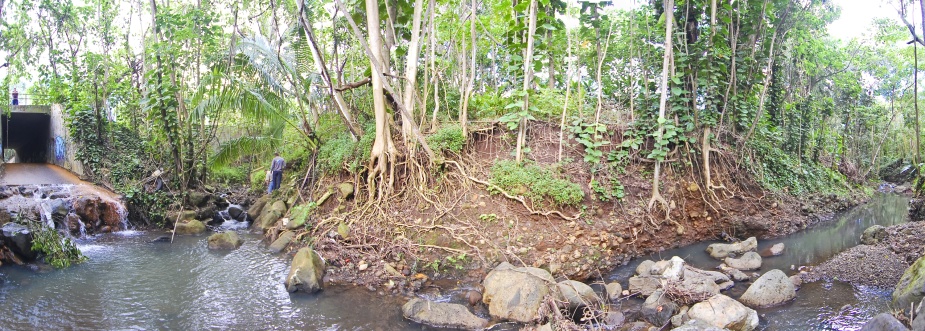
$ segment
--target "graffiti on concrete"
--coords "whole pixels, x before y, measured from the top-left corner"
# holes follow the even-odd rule
[[[65,159],[65,147],[66,149],[65,140],[60,136],[56,136],[55,139],[55,153],[56,161],[61,161]]]

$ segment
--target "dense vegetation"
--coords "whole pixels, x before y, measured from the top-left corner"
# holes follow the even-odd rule
[[[441,0],[226,1],[0,0],[0,62],[8,62],[0,90],[25,85],[42,102],[63,104],[82,151],[79,155],[95,180],[112,185],[151,213],[162,212],[167,198],[143,191],[140,180],[160,167],[171,189],[182,191],[212,183],[245,183],[260,191],[269,155],[278,150],[292,164],[293,183],[304,189],[324,175],[360,178],[358,196],[367,200],[389,200],[399,183],[424,188],[448,168],[445,161],[464,151],[473,131],[495,122],[511,133],[512,161],[501,161],[491,170],[491,183],[552,205],[578,205],[584,196],[555,169],[533,164],[527,130],[535,122],[557,123],[559,144],[573,139],[586,151],[582,161],[591,165],[593,197],[604,201],[623,198],[623,187],[616,177],[631,163],[651,164],[643,175],[653,183],[649,208],[669,209],[658,183],[667,166],[687,171],[707,193],[724,189],[725,164],[734,163],[767,189],[782,193],[843,191],[876,175],[879,165],[901,158],[920,162],[917,68],[917,47],[924,43],[915,25],[915,1],[897,0],[890,4],[900,9],[898,17],[878,20],[865,38],[843,41],[828,36],[827,27],[840,12],[830,0],[656,0],[630,5],[608,1],[510,0],[469,1]],[[4,93],[0,107],[7,111],[9,94]]]

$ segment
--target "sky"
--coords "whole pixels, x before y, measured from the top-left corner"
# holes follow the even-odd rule
[[[870,28],[872,21],[876,18],[887,18],[899,22],[899,16],[895,9],[891,4],[892,1],[874,0],[832,0],[836,5],[840,6],[842,10],[840,18],[831,24],[827,29],[832,36],[846,41],[854,37],[861,38]]]

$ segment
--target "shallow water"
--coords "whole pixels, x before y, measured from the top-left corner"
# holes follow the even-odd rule
[[[174,243],[146,243],[162,234],[136,232],[108,235],[80,241],[80,249],[91,259],[87,262],[64,270],[49,270],[37,272],[25,267],[0,267],[0,312],[0,330],[66,329],[71,330],[295,330],[397,330],[422,328],[402,319],[399,306],[406,300],[399,297],[380,296],[361,288],[330,286],[317,295],[290,294],[284,289],[283,281],[288,272],[289,259],[267,253],[256,235],[242,235],[246,242],[240,249],[229,252],[211,252],[206,247],[206,237],[177,237]]]
[[[785,243],[786,248],[781,256],[764,257],[759,274],[774,269],[782,270],[789,275],[798,274],[790,267],[817,265],[837,254],[860,243],[860,236],[867,227],[878,224],[888,226],[907,222],[908,197],[881,194],[872,198],[870,202],[837,215],[831,220],[786,237],[768,240],[759,240],[758,253],[777,243]],[[892,289],[881,289],[869,287],[860,287],[838,282],[819,282],[805,285],[797,293],[797,298],[792,302],[782,306],[759,310],[762,330],[859,330],[864,323],[875,315],[889,310],[888,306]],[[701,269],[712,270],[722,263],[705,253],[706,246],[719,241],[709,241],[663,252],[631,261],[628,265],[617,268],[607,277],[609,281],[619,281],[625,285],[627,279],[633,275],[638,264],[647,259],[658,260],[679,256],[692,265]],[[747,283],[739,283],[725,294],[738,298],[747,288]]]

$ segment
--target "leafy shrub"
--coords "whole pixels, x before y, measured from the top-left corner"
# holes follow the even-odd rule
[[[235,183],[244,183],[248,182],[248,175],[245,169],[238,167],[225,166],[220,168],[211,170],[211,179],[220,182],[228,184]]]
[[[533,164],[518,165],[514,160],[502,160],[492,166],[490,182],[508,192],[518,195],[523,195],[529,198],[535,203],[541,204],[549,200],[555,205],[562,206],[576,206],[584,199],[584,193],[579,185],[562,178],[555,171]]]
[[[353,141],[348,132],[342,131],[332,139],[328,140],[324,140],[319,148],[317,159],[317,165],[319,172],[327,174],[332,174],[346,167],[352,173],[359,171],[370,157],[370,148],[375,137],[374,132],[374,126],[370,125],[364,128],[366,134],[359,139],[358,143]]]
[[[66,268],[72,264],[79,263],[88,260],[70,239],[62,236],[54,228],[48,227],[37,221],[27,221],[29,228],[33,235],[33,240],[31,249],[44,255],[45,261],[56,268]]]
[[[818,163],[805,160],[801,162],[798,158],[785,152],[776,146],[772,146],[770,142],[755,139],[749,143],[749,147],[753,149],[756,160],[747,159],[745,163],[754,165],[752,169],[756,176],[757,180],[763,187],[776,192],[787,192],[794,195],[819,192],[838,193],[845,193],[848,186],[845,176]]]
[[[431,148],[436,153],[441,153],[445,151],[451,151],[455,153],[460,153],[466,142],[465,136],[464,138],[461,127],[457,124],[452,125],[446,125],[442,127],[435,133],[427,137],[427,141]]]

